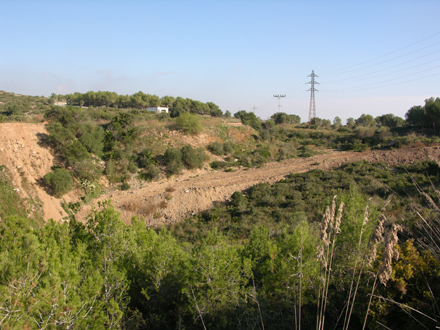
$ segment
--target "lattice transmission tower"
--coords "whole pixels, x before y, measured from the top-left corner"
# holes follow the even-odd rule
[[[316,119],[316,115],[315,96],[315,91],[319,91],[316,89],[315,89],[314,85],[319,83],[314,80],[315,77],[319,77],[314,72],[314,70],[313,69],[311,75],[308,75],[308,77],[311,77],[311,81],[306,83],[307,84],[311,84],[311,88],[307,91],[311,91],[310,101],[309,112],[309,117],[308,121],[310,124],[315,117]]]
[[[281,112],[282,105],[281,104],[281,98],[283,98],[287,95],[273,95],[274,97],[278,98],[279,102],[278,108],[278,112]]]

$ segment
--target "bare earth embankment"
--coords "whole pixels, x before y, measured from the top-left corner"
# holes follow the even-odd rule
[[[271,184],[283,179],[291,173],[302,173],[316,168],[328,170],[350,162],[365,160],[371,163],[384,162],[389,166],[400,164],[408,164],[431,158],[439,160],[440,156],[440,147],[424,147],[387,151],[343,152],[334,151],[304,159],[291,159],[278,163],[270,163],[260,168],[241,168],[233,172],[213,171],[206,169],[188,172],[180,176],[149,183],[132,182],[130,191],[122,191],[108,188],[106,193],[87,205],[83,206],[76,216],[82,222],[98,201],[111,199],[116,208],[120,210],[122,219],[128,224],[132,216],[144,216],[148,225],[158,225],[178,221],[191,214],[208,209],[216,203],[228,200],[235,191],[242,191],[260,182]],[[20,190],[21,197],[32,198],[42,204],[45,219],[59,220],[66,215],[60,205],[63,199],[69,202],[79,198],[73,192],[60,199],[50,196],[43,188],[38,185],[38,181],[50,170],[54,160],[49,150],[41,145],[41,138],[47,133],[43,124],[2,123],[0,127],[0,165],[5,165],[12,172],[15,188]]]
[[[247,169],[243,168],[233,172],[212,171],[202,170],[191,172],[185,175],[147,184],[143,187],[124,192],[115,190],[99,198],[99,200],[111,199],[113,203],[121,212],[122,219],[128,223],[133,215],[144,216],[148,225],[158,225],[171,223],[197,212],[208,209],[218,202],[225,202],[236,191],[242,191],[258,183],[262,182],[271,184],[281,180],[291,173],[302,173],[316,168],[327,170],[338,167],[346,163],[365,160],[371,163],[384,162],[390,166],[398,164],[410,164],[414,162],[431,158],[439,159],[440,153],[440,147],[426,147],[422,148],[404,149],[389,151],[341,152],[332,151],[326,154],[304,159],[292,159],[279,163],[270,163],[260,168]],[[83,219],[92,207],[88,205],[83,207],[77,215],[79,219]],[[174,190],[172,193],[166,190]]]
[[[12,177],[14,189],[17,189],[21,197],[34,200],[29,205],[31,213],[41,208],[44,213],[44,218],[47,219],[61,220],[66,214],[60,205],[62,200],[49,195],[38,183],[43,176],[50,171],[53,164],[54,158],[48,149],[41,144],[41,142],[47,134],[44,124],[14,123],[2,123],[0,126],[0,165],[5,165],[8,169]],[[73,194],[64,196],[66,201],[71,201]]]

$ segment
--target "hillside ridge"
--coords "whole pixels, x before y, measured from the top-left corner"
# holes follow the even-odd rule
[[[227,201],[235,191],[243,191],[258,183],[272,184],[283,179],[291,173],[302,173],[314,169],[330,170],[347,163],[364,160],[371,163],[384,162],[389,166],[400,164],[408,164],[427,159],[440,159],[440,146],[390,150],[381,150],[358,152],[342,152],[328,149],[326,153],[306,158],[289,159],[281,162],[268,163],[259,168],[248,168],[242,167],[230,172],[201,169],[186,171],[180,176],[174,176],[149,183],[135,182],[128,191],[122,191],[111,187],[101,196],[86,205],[82,205],[75,218],[82,222],[99,201],[110,199],[119,211],[124,222],[129,223],[132,216],[144,216],[147,225],[154,226],[176,222],[192,214],[211,208],[216,203]],[[61,202],[75,202],[80,196],[72,191],[61,199],[49,195],[39,183],[42,177],[49,172],[54,163],[54,157],[41,141],[47,133],[44,124],[14,123],[1,123],[0,128],[0,165],[4,165],[11,171],[14,188],[18,190],[21,196],[36,203],[35,207],[41,207],[45,220],[52,219],[59,221],[67,215],[61,206]]]

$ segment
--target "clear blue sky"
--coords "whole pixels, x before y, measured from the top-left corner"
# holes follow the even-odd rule
[[[287,94],[282,100],[282,111],[298,115],[307,122],[310,96],[306,82],[312,70],[317,74],[316,113],[318,117],[332,119],[337,115],[344,119],[368,113],[374,116],[387,113],[403,116],[411,106],[424,104],[425,98],[440,96],[440,0],[386,1],[312,1],[246,0],[191,1],[187,0],[127,1],[96,0],[92,1],[40,1],[2,0],[0,15],[0,90],[30,95],[44,95],[103,90],[115,91],[120,94],[131,94],[140,90],[148,94],[180,96],[218,104],[223,111],[251,110],[255,106],[257,115],[264,119],[276,112],[278,102],[272,94]]]

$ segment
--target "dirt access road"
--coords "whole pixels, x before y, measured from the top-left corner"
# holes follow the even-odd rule
[[[328,153],[304,159],[292,159],[281,162],[267,164],[260,168],[241,168],[233,172],[213,171],[208,168],[194,171],[186,171],[183,175],[150,183],[130,182],[131,188],[126,192],[107,187],[107,192],[89,204],[82,207],[76,216],[79,221],[83,221],[98,201],[110,199],[119,211],[124,222],[129,223],[132,216],[144,216],[147,224],[152,226],[176,222],[191,214],[211,208],[215,203],[228,200],[235,191],[243,191],[256,184],[262,182],[271,184],[283,179],[291,173],[301,173],[317,168],[327,170],[338,167],[349,162],[365,160],[371,163],[384,162],[391,166],[398,164],[407,164],[426,159],[440,159],[440,147],[421,147],[388,151],[344,152],[329,151]],[[62,202],[78,201],[81,191],[73,191],[59,199],[51,196],[37,183],[54,166],[54,159],[49,149],[41,143],[47,133],[43,124],[14,123],[0,123],[0,165],[6,165],[12,176],[14,189],[24,198],[34,202],[29,207],[29,217],[34,212],[44,211],[44,219],[61,220],[66,214],[61,207]]]
[[[241,168],[233,172],[213,171],[205,169],[196,171],[188,172],[181,176],[142,185],[133,182],[131,190],[125,191],[113,190],[108,192],[89,205],[83,206],[77,216],[78,221],[84,219],[91,210],[92,205],[96,205],[98,200],[111,199],[113,204],[120,210],[123,221],[129,223],[132,216],[144,216],[148,225],[154,226],[176,222],[190,215],[210,208],[217,202],[227,201],[235,191],[243,191],[260,182],[272,184],[283,179],[291,173],[302,173],[316,168],[326,170],[336,168],[346,163],[365,160],[371,163],[384,162],[391,166],[399,164],[410,164],[420,160],[433,159],[439,160],[440,154],[440,147],[423,147],[388,151],[342,152],[332,151],[327,153],[303,159],[292,159],[277,163],[270,163],[260,168]]]

